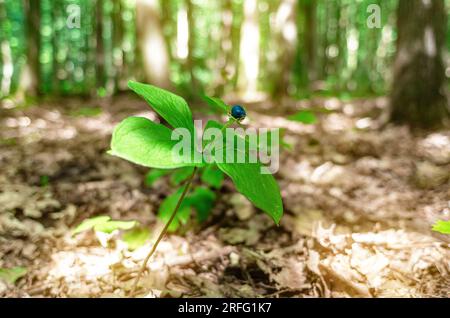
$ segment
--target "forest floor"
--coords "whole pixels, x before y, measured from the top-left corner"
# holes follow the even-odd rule
[[[287,108],[292,113],[301,106],[325,106],[333,112],[320,114],[318,124],[306,125],[285,120],[286,110],[265,111],[267,104],[250,105],[250,125],[257,127],[282,127],[287,129],[285,139],[293,148],[282,152],[280,170],[276,176],[281,187],[286,212],[279,227],[235,192],[231,182],[226,182],[209,219],[204,224],[192,224],[181,233],[169,235],[161,244],[140,283],[138,296],[153,297],[416,297],[450,297],[450,247],[448,237],[430,232],[435,219],[450,219],[450,131],[411,133],[407,128],[381,124],[387,102],[383,98],[345,102],[331,98],[302,103],[291,102]],[[131,253],[116,233],[106,238],[89,231],[72,237],[71,232],[83,219],[98,215],[108,215],[117,220],[136,220],[149,228],[154,239],[163,225],[154,216],[162,200],[172,191],[167,179],[159,180],[152,189],[144,185],[146,169],[106,154],[114,125],[127,116],[138,115],[156,119],[155,114],[143,103],[125,96],[113,100],[87,101],[68,99],[62,102],[50,101],[18,109],[5,102],[0,112],[0,268],[25,267],[28,272],[13,285],[0,280],[0,297],[127,297],[141,262],[151,247],[150,242]],[[98,111],[87,110],[79,105],[98,107]],[[197,112],[196,118],[207,116]]]

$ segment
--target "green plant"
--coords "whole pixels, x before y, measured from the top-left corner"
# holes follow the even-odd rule
[[[111,233],[116,230],[128,230],[133,228],[138,223],[135,221],[117,221],[113,220],[108,216],[99,216],[91,218],[85,220],[81,223],[73,230],[72,235],[75,235],[82,232],[93,229],[100,232],[107,233]]]
[[[288,117],[289,120],[303,123],[304,124],[314,124],[317,122],[317,118],[315,114],[312,112],[308,110],[302,110],[295,114]]]
[[[173,228],[172,224],[183,223],[189,217],[192,206],[196,208],[200,218],[204,218],[204,213],[212,203],[205,203],[205,198],[212,199],[212,194],[204,188],[196,189],[191,196],[187,194],[198,171],[203,168],[207,171],[214,165],[222,172],[230,177],[237,189],[255,205],[266,213],[278,224],[283,214],[283,207],[279,187],[272,174],[261,174],[263,164],[259,162],[251,163],[250,159],[242,163],[226,163],[215,160],[211,163],[207,162],[203,157],[204,150],[200,153],[201,161],[192,160],[178,161],[173,158],[172,150],[178,142],[171,139],[172,130],[165,126],[141,117],[128,117],[115,128],[112,138],[110,154],[147,167],[159,169],[173,169],[184,168],[174,181],[185,180],[185,185],[167,198],[160,207],[160,214],[164,215],[166,223],[138,273],[132,289],[133,294],[148,261],[155,251],[159,243],[167,232]],[[185,128],[193,139],[196,133],[190,108],[184,99],[174,94],[154,86],[130,81],[129,86],[132,90],[145,99],[156,112],[173,128]],[[229,121],[223,125],[215,121],[209,120],[205,128],[215,127],[223,131],[234,123],[238,123],[237,119],[230,117]],[[207,98],[208,102],[225,112],[229,114],[229,107],[222,100],[215,98]],[[233,156],[237,157],[238,153],[242,155],[242,151],[236,147],[224,149],[231,152]],[[165,174],[160,171],[152,174],[147,178],[150,184],[155,181],[155,176]],[[191,150],[192,158],[199,154],[199,150],[193,144]],[[207,176],[210,171],[202,174],[203,179],[211,181],[213,177]],[[250,154],[246,151],[243,155],[248,158]],[[204,145],[204,149],[208,148],[210,144]],[[220,184],[216,179],[212,183]],[[237,134],[231,137],[240,138]]]
[[[439,220],[433,225],[432,230],[438,232],[442,234],[450,234],[450,221],[447,221]]]
[[[110,234],[117,230],[123,231],[122,239],[127,245],[129,250],[134,250],[145,244],[145,242],[149,239],[150,235],[149,231],[143,228],[137,227],[138,223],[137,221],[123,221],[113,220],[108,216],[98,216],[90,218],[83,220],[72,232],[72,236],[86,231],[92,230],[103,233]]]
[[[11,268],[0,268],[0,279],[11,284],[13,284],[27,273],[27,269],[23,267],[15,267]]]
[[[187,223],[194,209],[196,213],[198,222],[202,222],[206,220],[213,206],[217,196],[213,189],[220,189],[224,180],[224,173],[215,165],[211,164],[199,169],[198,172],[201,176],[201,180],[206,186],[197,185],[185,198],[181,207],[172,223],[168,228],[168,232],[173,232],[177,230],[179,226]],[[150,187],[159,179],[170,174],[169,182],[173,186],[178,186],[189,178],[193,171],[193,167],[185,167],[179,169],[171,170],[153,169],[148,172],[145,178],[145,184]],[[158,213],[158,217],[163,221],[167,221],[172,213],[174,205],[179,198],[179,190],[171,195],[167,196],[160,206]]]

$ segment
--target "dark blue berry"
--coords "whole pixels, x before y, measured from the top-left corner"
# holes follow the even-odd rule
[[[245,109],[242,106],[238,105],[233,105],[231,111],[231,115],[234,119],[238,120],[242,120],[246,117],[246,113]]]

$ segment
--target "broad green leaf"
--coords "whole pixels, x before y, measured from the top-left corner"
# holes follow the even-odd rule
[[[94,226],[94,230],[97,231],[105,233],[111,233],[116,230],[128,230],[134,227],[137,223],[136,221],[108,221],[103,223],[99,223]]]
[[[128,249],[130,250],[134,250],[144,245],[146,242],[150,237],[150,232],[148,229],[144,228],[136,228],[129,231],[125,232],[122,236],[123,241],[128,244]]]
[[[166,175],[172,172],[172,170],[164,169],[152,169],[146,174],[144,183],[145,183],[146,186],[151,187],[157,180]]]
[[[281,198],[279,186],[274,178],[271,174],[261,174],[261,164],[243,163],[217,163],[218,167],[226,174],[230,177],[235,185],[237,190],[245,196],[257,207],[266,212],[278,225],[283,213],[283,206]]]
[[[450,234],[450,221],[448,221],[438,220],[433,226],[432,230],[443,234]]]
[[[194,169],[193,167],[185,167],[180,169],[179,169],[174,172],[171,177],[171,181],[174,185],[178,185],[189,178],[192,174]]]
[[[169,196],[164,200],[160,206],[158,216],[163,222],[167,222],[170,218],[175,209],[176,205],[182,194],[183,187],[176,192]],[[187,201],[183,200],[177,213],[174,219],[168,229],[169,232],[173,232],[177,230],[181,224],[186,224],[189,219],[191,212],[191,208]]]
[[[183,98],[163,89],[151,85],[130,81],[128,83],[129,88],[145,99],[156,112],[162,117],[174,128],[187,128],[192,134],[194,131],[193,119],[191,111],[187,103]]]
[[[317,117],[310,111],[301,111],[287,118],[290,119],[288,120],[300,122],[306,124],[313,124],[317,122]]]
[[[173,158],[172,150],[179,141],[171,140],[172,131],[168,128],[160,124],[157,124],[145,118],[139,117],[129,117],[120,123],[114,130],[111,143],[111,150],[107,153],[122,158],[137,164],[153,168],[170,169],[188,166],[202,165],[188,162],[179,162]]]
[[[283,213],[283,206],[279,187],[273,175],[269,174],[262,174],[260,169],[264,166],[260,163],[249,163],[249,154],[244,152],[245,159],[245,163],[236,163],[216,162],[217,167],[230,177],[235,185],[237,190],[245,196],[256,206],[272,217],[276,224],[278,225]],[[233,149],[229,142],[225,140],[224,150],[227,152],[232,151],[234,158],[237,158],[239,152],[243,152],[237,146],[235,141]],[[214,121],[209,121],[206,127],[211,127],[222,128],[220,124]]]
[[[217,189],[221,188],[223,183],[224,177],[224,175],[222,171],[215,165],[208,165],[204,170],[201,176],[201,180],[208,185]]]
[[[2,280],[8,283],[13,284],[27,273],[27,269],[23,267],[14,267],[12,268],[0,268],[0,280]]]
[[[192,194],[185,199],[187,204],[191,206],[196,210],[197,214],[197,218],[199,222],[205,221],[209,215],[210,212],[214,205],[216,198],[216,194],[208,188],[202,187],[197,187]]]
[[[96,225],[101,224],[107,222],[111,219],[109,216],[98,216],[96,217],[90,218],[85,220],[81,223],[73,230],[72,235],[78,234],[78,233],[89,230],[96,226]]]
[[[228,112],[228,108],[227,104],[220,99],[215,97],[210,97],[206,95],[203,95],[204,100],[208,103],[208,105],[212,107],[215,111],[220,113],[227,114]]]

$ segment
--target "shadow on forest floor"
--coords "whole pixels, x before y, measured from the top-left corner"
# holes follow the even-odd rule
[[[285,206],[285,214],[279,227],[234,191],[231,183],[226,183],[220,192],[220,199],[206,223],[189,225],[185,235],[171,235],[162,242],[146,276],[141,281],[141,295],[153,296],[304,297],[446,297],[450,296],[450,251],[447,239],[429,232],[434,220],[450,218],[450,132],[444,131],[412,135],[407,128],[385,125],[378,129],[376,117],[381,114],[385,101],[381,98],[374,100],[362,100],[343,103],[336,99],[317,100],[315,104],[335,109],[332,113],[320,115],[319,124],[307,126],[259,111],[262,105],[252,105],[250,110],[251,126],[288,128],[285,139],[294,149],[282,153],[281,167],[278,176]],[[50,102],[23,109],[2,109],[0,119],[0,268],[25,266],[29,272],[14,285],[0,282],[0,296],[65,297],[123,296],[130,288],[139,265],[150,248],[149,244],[133,252],[128,251],[118,235],[100,238],[107,247],[102,247],[93,233],[88,232],[72,237],[71,230],[85,218],[103,214],[122,220],[137,220],[151,229],[152,235],[156,236],[161,226],[154,215],[161,201],[171,190],[170,185],[162,179],[151,189],[143,184],[145,169],[106,154],[113,126],[128,115],[140,115],[155,120],[157,116],[143,103],[124,96],[111,101],[90,101],[92,108],[78,108],[87,103],[72,98],[59,103]]]

